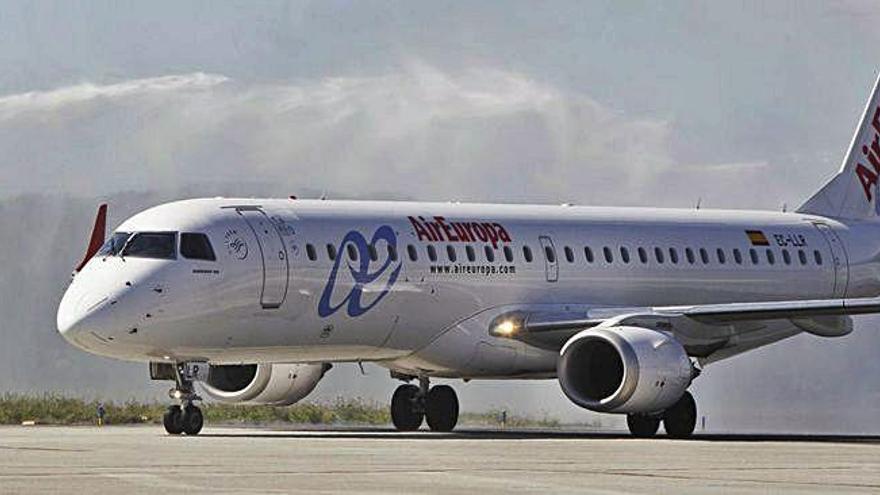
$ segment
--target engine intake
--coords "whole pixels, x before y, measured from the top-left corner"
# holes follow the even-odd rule
[[[207,381],[200,384],[206,395],[216,400],[232,403],[271,405],[291,405],[302,399],[312,392],[331,365],[324,363],[317,364],[259,364],[237,365],[211,365]]]
[[[579,406],[598,412],[639,413],[659,412],[671,406],[682,396],[690,384],[694,375],[694,369],[682,345],[668,334],[640,327],[609,327],[584,330],[573,337],[563,346],[557,365],[558,380],[566,396]]]

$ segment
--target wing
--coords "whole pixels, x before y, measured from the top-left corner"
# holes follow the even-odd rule
[[[712,361],[728,357],[785,338],[803,331],[825,337],[846,335],[852,331],[852,315],[880,313],[880,298],[838,299],[653,307],[622,307],[594,308],[581,312],[514,311],[500,315],[490,324],[490,333],[495,336],[520,340],[532,345],[549,350],[559,350],[570,337],[585,329],[598,326],[636,326],[670,332],[684,345],[690,355]]]

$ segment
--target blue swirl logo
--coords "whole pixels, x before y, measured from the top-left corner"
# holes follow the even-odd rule
[[[370,251],[371,246],[375,249],[377,243],[383,241],[396,251],[397,243],[397,238],[392,228],[386,225],[378,228],[369,243],[359,231],[351,231],[346,234],[338,248],[336,258],[328,280],[318,304],[318,314],[322,317],[327,317],[334,314],[344,306],[349,317],[359,317],[377,305],[387,295],[399,276],[403,264],[399,261],[395,262],[390,255],[385,259],[384,263],[374,271],[370,271],[371,258]],[[353,267],[351,262],[347,263],[347,268],[350,273],[353,283],[350,291],[338,304],[334,304],[332,300],[337,283],[337,277],[348,246],[353,246],[358,255]],[[383,277],[390,268],[392,270],[383,287],[371,301],[364,302],[364,289]],[[368,293],[373,293],[372,287]]]

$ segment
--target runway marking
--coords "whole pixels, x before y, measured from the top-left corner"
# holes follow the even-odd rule
[[[85,449],[65,449],[61,448],[39,447],[20,447],[8,446],[0,445],[0,450],[30,451],[58,452],[91,452],[91,450]]]

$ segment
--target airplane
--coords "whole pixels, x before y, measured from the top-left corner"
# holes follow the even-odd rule
[[[711,364],[804,332],[823,337],[841,337],[853,331],[852,316],[880,312],[880,190],[880,100],[877,81],[839,173],[794,212],[331,200],[212,198],[179,201],[152,207],[126,220],[105,240],[107,206],[100,205],[88,249],[58,307],[57,328],[66,341],[90,353],[149,364],[151,379],[173,381],[172,404],[162,418],[167,434],[197,435],[204,425],[199,394],[229,403],[291,405],[307,396],[335,362],[377,363],[402,382],[391,398],[391,419],[397,430],[453,431],[458,421],[460,403],[451,385],[431,385],[431,379],[492,380],[556,380],[565,396],[578,406],[596,412],[626,414],[628,429],[636,437],[656,436],[662,422],[667,436],[684,439],[694,433],[698,410],[688,387]]]

